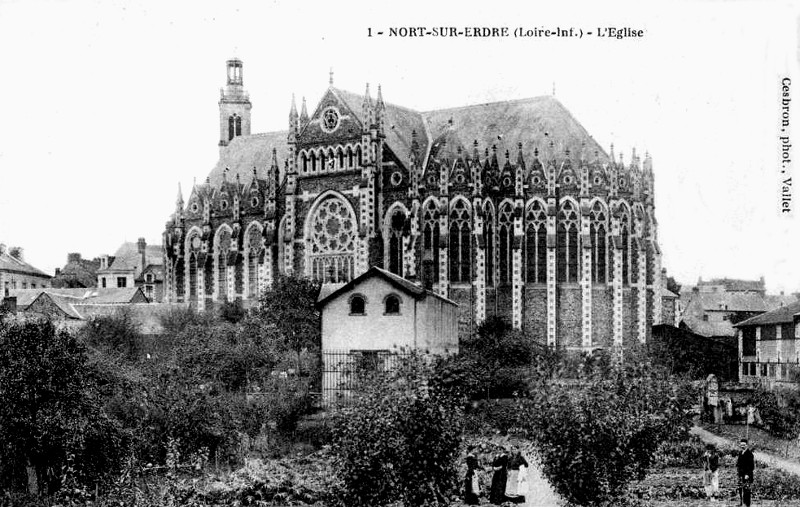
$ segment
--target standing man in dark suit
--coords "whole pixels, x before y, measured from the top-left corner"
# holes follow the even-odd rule
[[[737,472],[739,484],[740,505],[751,506],[751,492],[753,480],[754,466],[754,455],[748,447],[748,440],[743,437],[740,441],[740,452],[737,459]]]

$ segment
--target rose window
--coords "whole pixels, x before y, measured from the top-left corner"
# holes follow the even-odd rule
[[[309,266],[312,277],[323,282],[338,283],[349,281],[353,277],[356,231],[356,222],[345,203],[336,198],[330,198],[322,202],[311,219],[309,231]]]

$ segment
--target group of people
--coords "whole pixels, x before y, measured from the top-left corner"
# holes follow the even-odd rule
[[[748,447],[748,439],[740,439],[740,449],[737,459],[737,468],[739,504],[750,507],[751,503],[751,497],[754,471],[755,465],[753,453]],[[706,495],[708,499],[714,501],[719,493],[719,472],[720,460],[716,448],[712,444],[708,444],[704,453],[704,461],[703,482]]]
[[[529,464],[518,449],[511,454],[510,449],[506,449],[498,453],[492,463],[492,479],[488,494],[490,504],[500,505],[506,502],[517,503],[525,503],[524,493],[527,489],[527,472]],[[477,471],[482,469],[475,455],[470,453],[467,457],[467,470],[464,481],[464,502],[468,505],[479,505],[482,488]]]

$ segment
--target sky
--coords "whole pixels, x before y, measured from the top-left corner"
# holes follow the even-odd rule
[[[173,210],[179,184],[187,198],[194,180],[202,183],[218,159],[218,92],[225,82],[225,61],[234,55],[244,62],[244,83],[252,98],[252,133],[287,129],[292,94],[307,98],[311,112],[327,88],[331,68],[336,87],[362,93],[367,82],[382,86],[384,100],[420,111],[554,94],[607,151],[612,142],[628,161],[633,148],[653,156],[659,241],[668,273],[684,284],[714,277],[765,278],[769,292],[800,290],[800,188],[794,191],[791,213],[781,213],[781,181],[792,174],[800,184],[800,169],[788,167],[789,174],[780,174],[781,80],[791,78],[791,128],[800,133],[800,74],[798,70],[798,8],[785,1],[529,2],[491,1],[434,2],[312,1],[205,2],[0,0],[0,242],[24,248],[26,261],[48,273],[65,264],[68,252],[78,252],[87,258],[113,253],[122,243],[142,237],[156,245]],[[509,27],[511,38],[421,38],[377,36],[378,31],[411,26]],[[517,29],[568,27],[590,31],[608,27],[642,29],[644,36],[618,39],[585,35],[581,38],[512,37]],[[791,153],[800,156],[800,141]]]

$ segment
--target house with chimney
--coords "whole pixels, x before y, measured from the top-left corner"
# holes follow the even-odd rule
[[[0,300],[9,295],[10,291],[20,289],[28,289],[45,288],[50,286],[52,277],[24,261],[23,247],[8,247],[4,244],[0,244],[0,291],[1,289]]]
[[[781,294],[775,295],[767,294],[764,280],[763,276],[758,280],[746,280],[726,278],[707,280],[699,279],[695,287],[684,287],[681,291],[681,298],[685,303],[681,318],[680,326],[702,336],[709,337],[732,339],[737,336],[736,324],[761,314],[789,305],[797,300],[794,296]]]
[[[126,242],[121,245],[113,256],[105,255],[100,257],[100,266],[97,272],[97,288],[120,288],[139,287],[150,302],[160,302],[163,298],[164,269],[161,245],[147,245],[145,238],[139,238],[136,243]]]

